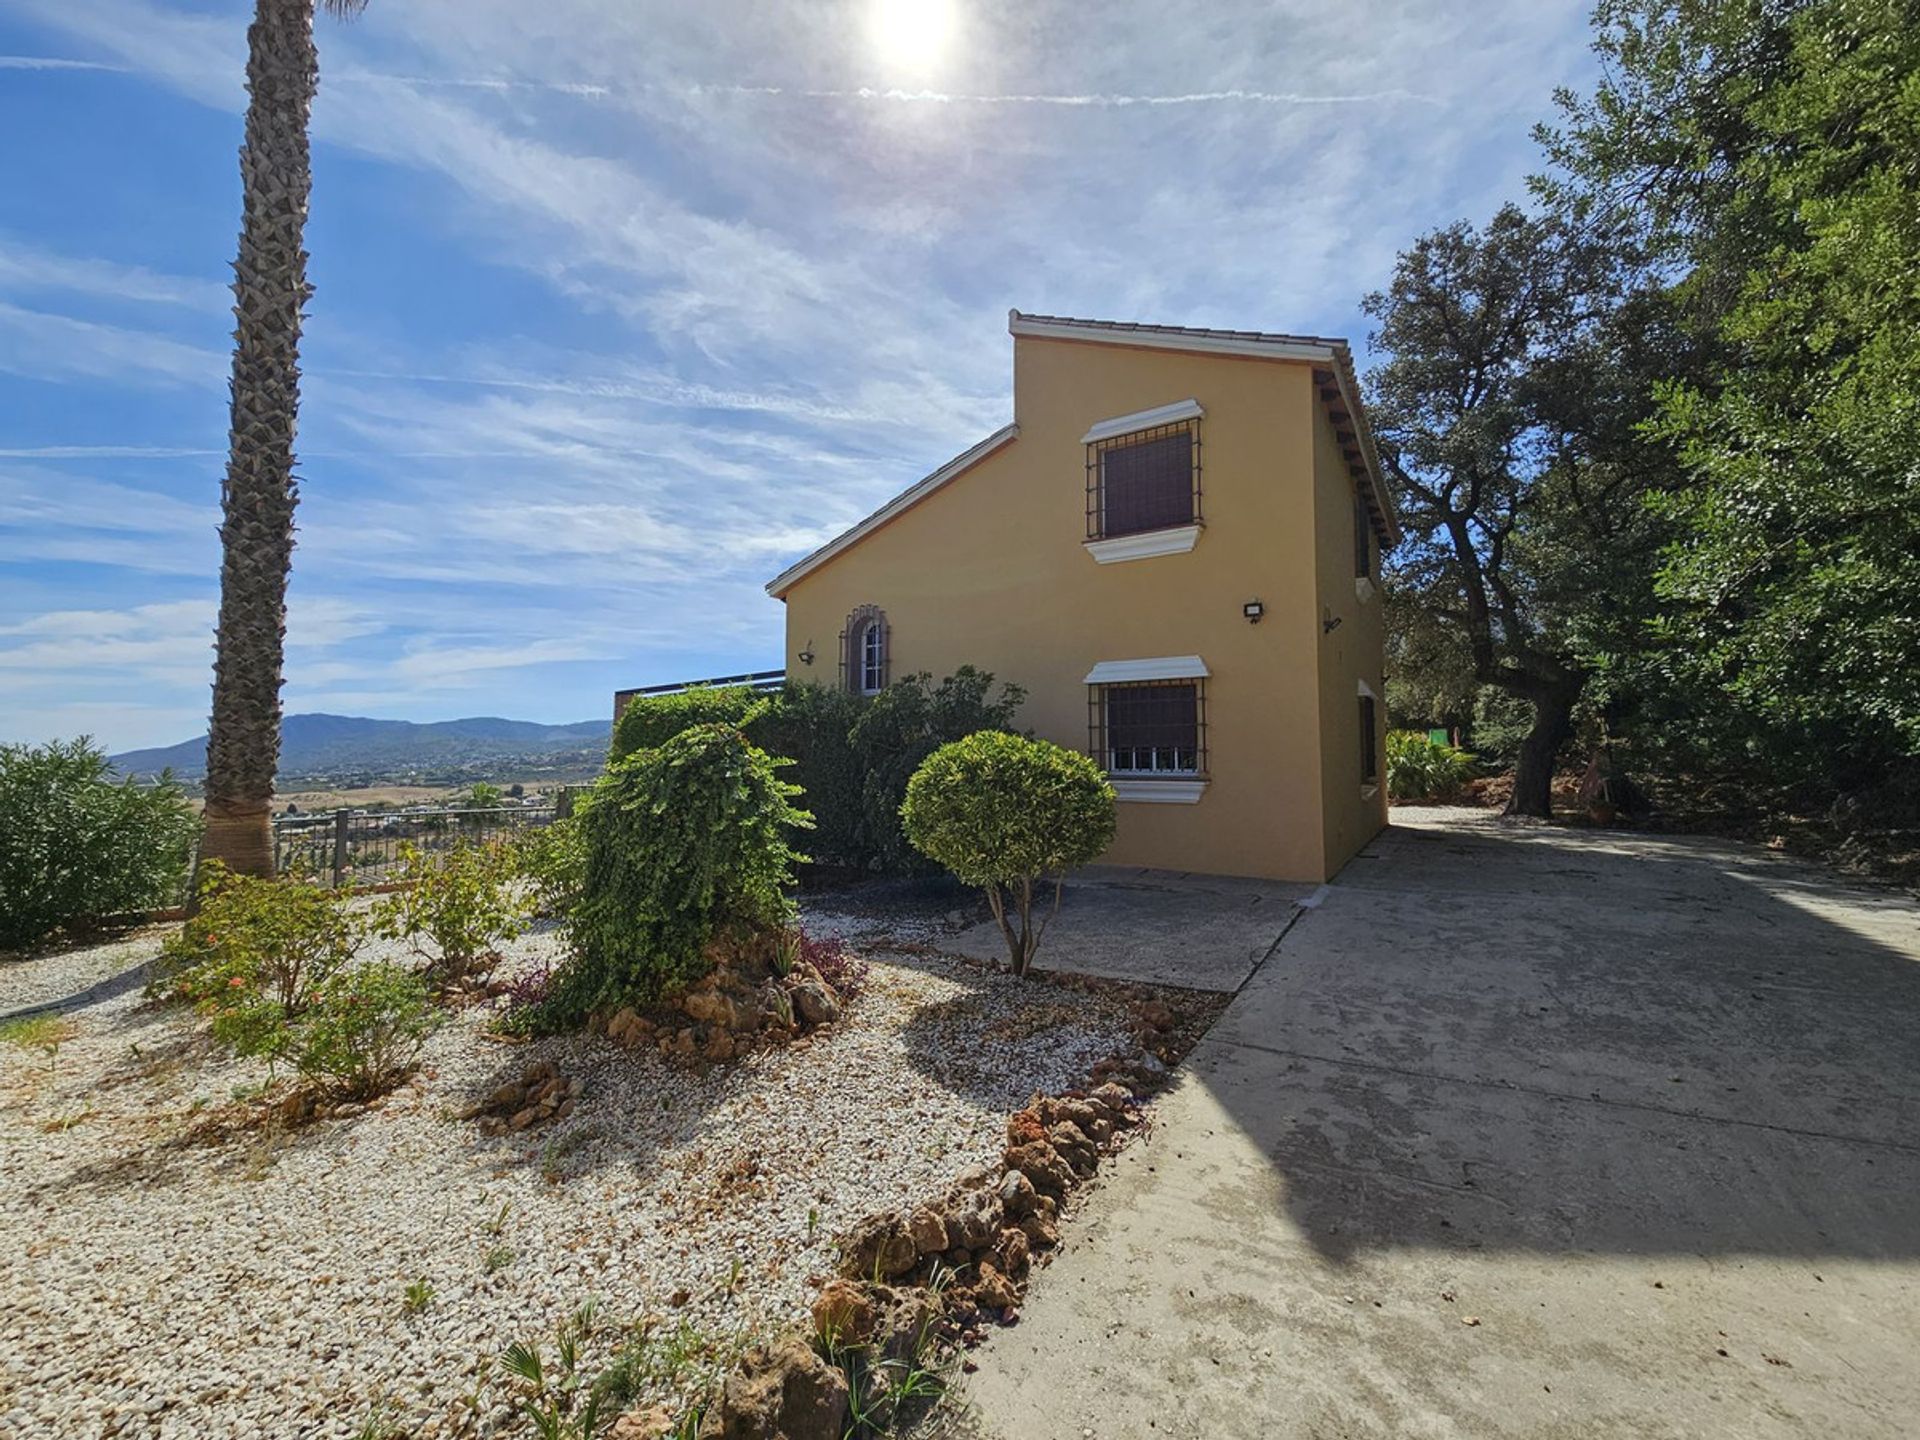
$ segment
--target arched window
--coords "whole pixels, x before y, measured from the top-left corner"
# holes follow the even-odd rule
[[[877,606],[867,605],[859,608],[850,616],[842,640],[842,676],[847,688],[857,694],[872,695],[885,688],[888,682],[889,628],[884,614]]]

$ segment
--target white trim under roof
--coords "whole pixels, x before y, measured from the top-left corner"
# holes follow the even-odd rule
[[[1088,341],[1151,348],[1284,359],[1330,361],[1337,342],[1299,337],[1256,334],[1252,332],[1218,332],[1169,326],[1132,326],[1059,317],[1027,316],[1015,309],[1010,311],[1009,332],[1015,336]]]
[[[1189,655],[1099,662],[1088,673],[1083,682],[1090,685],[1209,677],[1211,671],[1199,655]]]
[[[1097,422],[1082,436],[1082,443],[1088,444],[1184,420],[1200,418],[1206,413],[1196,398],[1189,399]]]
[[[782,600],[794,584],[934,491],[940,488],[1018,436],[1018,424],[1010,423],[928,475],[864,519],[780,574],[764,588],[771,595]]]

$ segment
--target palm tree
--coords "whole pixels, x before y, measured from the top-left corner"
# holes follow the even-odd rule
[[[244,211],[234,278],[236,328],[230,387],[230,454],[223,486],[222,571],[207,768],[203,859],[218,859],[243,874],[273,874],[270,808],[279,754],[286,589],[292,556],[297,495],[294,448],[299,396],[298,344],[309,287],[303,238],[311,184],[308,125],[319,76],[313,30],[316,0],[256,0],[247,65],[248,106],[240,158]],[[320,0],[329,12],[345,19],[360,12],[367,0]]]

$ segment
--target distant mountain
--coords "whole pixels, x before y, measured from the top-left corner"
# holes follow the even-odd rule
[[[608,719],[553,725],[489,717],[422,723],[314,713],[286,716],[282,722],[281,777],[442,770],[492,762],[548,760],[606,749],[611,734]],[[180,778],[191,779],[205,774],[205,735],[171,746],[132,751],[109,757],[115,768],[124,774],[149,775],[170,767]]]

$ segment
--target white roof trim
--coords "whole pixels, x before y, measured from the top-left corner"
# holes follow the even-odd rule
[[[1144,681],[1209,677],[1211,672],[1199,655],[1189,655],[1099,662],[1086,675],[1085,684],[1105,684]]]
[[[1082,436],[1082,443],[1092,443],[1184,420],[1203,417],[1206,411],[1196,399],[1189,399],[1097,422]]]
[[[1289,338],[1235,337],[1169,327],[1129,329],[1116,329],[1073,321],[1025,316],[1016,310],[1010,313],[1009,332],[1016,336],[1089,341],[1145,348],[1325,362],[1333,360],[1334,347],[1328,343]]]
[[[801,579],[826,563],[881,526],[1018,436],[1018,425],[1010,423],[931,473],[861,521],[780,574],[764,588],[770,595],[780,599]]]

